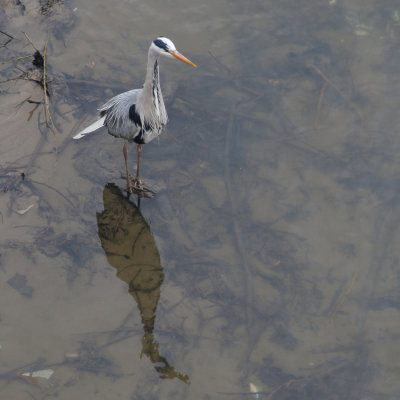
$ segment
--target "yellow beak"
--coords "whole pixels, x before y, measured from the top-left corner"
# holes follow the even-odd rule
[[[171,54],[176,58],[192,66],[193,67],[197,68],[197,65],[192,62],[176,50],[171,50],[170,53]]]

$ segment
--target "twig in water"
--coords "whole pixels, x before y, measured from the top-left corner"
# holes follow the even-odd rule
[[[0,48],[6,47],[8,43],[10,43],[14,38],[14,37],[10,35],[5,32],[0,30],[0,33],[8,37],[9,38],[4,44],[0,46]]]
[[[236,197],[233,191],[231,180],[232,179],[230,167],[231,157],[231,146],[236,109],[238,103],[231,107],[231,111],[229,116],[225,138],[225,149],[224,172],[224,177],[227,195],[230,205],[233,221],[233,230],[240,262],[243,268],[246,293],[247,298],[245,302],[245,308],[247,328],[247,342],[249,349],[252,342],[253,315],[251,307],[253,304],[253,285],[251,269],[248,264],[242,233],[237,217],[239,208],[236,201]]]
[[[306,379],[303,378],[299,379],[291,379],[283,384],[282,384],[272,391],[266,399],[267,400],[272,400],[276,393],[283,389],[284,388],[288,388],[293,384],[301,382],[305,380]]]
[[[347,297],[351,292],[354,286],[356,280],[357,274],[358,273],[354,273],[354,274],[351,281],[344,294],[339,300],[335,307],[330,316],[330,322],[333,323],[333,321],[337,313],[340,309],[345,301]]]
[[[321,76],[321,77],[325,82],[323,89],[323,91],[321,90],[319,105],[320,108],[320,101],[322,101],[322,98],[325,91],[326,85],[329,84],[340,96],[355,112],[358,117],[360,121],[360,124],[363,129],[368,132],[365,126],[363,117],[359,108],[355,103],[348,99],[336,85],[316,66],[313,64],[308,64],[307,66],[312,69]],[[369,140],[366,146],[362,150],[349,153],[350,154],[355,154],[365,152],[369,150],[372,144],[373,138],[368,134]],[[319,107],[318,110],[319,112]]]
[[[35,50],[39,52],[40,54],[40,52],[33,43],[32,41],[26,33],[27,32],[23,32],[24,35],[33,48]]]
[[[232,72],[230,68],[223,63],[209,50],[209,53],[214,60],[215,60],[218,65],[227,71],[230,76],[232,76]]]
[[[7,64],[12,62],[21,60],[23,59],[33,57],[30,54],[28,55],[16,57],[6,61],[1,62],[0,64]]]
[[[33,109],[29,112],[29,116],[27,120],[28,121],[30,121],[35,111],[36,111],[40,104],[43,104],[43,102],[37,102],[29,101],[28,99],[28,103],[32,103],[36,104]]]
[[[56,193],[66,201],[70,206],[74,208],[75,206],[75,204],[59,190],[45,183],[36,181],[34,180],[30,180],[30,182],[34,184],[43,186],[55,192]]]
[[[330,80],[329,79],[319,68],[312,64],[307,65],[318,73],[326,83],[330,85],[342,98],[345,102],[349,104],[355,111],[362,122],[364,120],[363,119],[360,111],[356,104],[355,104],[349,100],[335,84]]]
[[[319,116],[321,108],[321,106],[325,91],[328,84],[327,80],[326,82],[325,80],[323,87],[322,87],[320,95],[317,106],[317,114],[314,121],[314,128],[317,128]]]

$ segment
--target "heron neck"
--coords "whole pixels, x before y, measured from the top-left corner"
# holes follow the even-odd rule
[[[152,93],[154,87],[159,87],[159,65],[158,56],[152,52],[151,48],[149,51],[148,58],[146,77],[143,89],[148,92]]]
[[[146,77],[144,84],[136,103],[136,108],[140,116],[143,125],[147,124],[151,125],[162,124],[166,124],[167,120],[167,116],[165,108],[162,94],[159,79],[159,64],[158,55],[150,47],[148,58]]]

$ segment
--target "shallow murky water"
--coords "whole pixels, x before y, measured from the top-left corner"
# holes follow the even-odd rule
[[[0,322],[0,397],[16,399],[70,398],[101,399],[398,399],[400,395],[398,347],[400,326],[398,222],[400,218],[398,136],[400,10],[398,2],[281,1],[225,2],[89,2],[81,0],[74,3],[56,2],[41,9],[33,1],[17,6],[4,2],[2,31],[15,38],[0,49],[3,61],[35,52],[21,31],[25,31],[37,48],[43,49],[48,31],[47,71],[52,93],[49,101],[56,134],[46,127],[43,105],[43,89],[33,81],[14,79],[31,66],[29,58],[2,64],[0,151]],[[143,85],[148,44],[160,34],[170,37],[181,52],[198,64],[199,69],[161,59],[161,83],[170,120],[161,138],[143,147],[142,176],[159,190],[155,198],[140,200],[124,196],[122,142],[102,132],[77,142],[70,138],[92,120],[98,106],[117,92]],[[137,152],[132,144],[129,157],[133,169]],[[3,32],[0,44],[10,39]]]

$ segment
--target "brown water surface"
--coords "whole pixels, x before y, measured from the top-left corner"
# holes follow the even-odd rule
[[[104,1],[81,1],[71,2],[2,2],[0,43],[1,67],[0,190],[0,397],[6,399],[308,399],[398,399],[400,395],[400,247],[399,134],[400,7],[397,1],[272,1]],[[165,59],[161,60],[161,81],[170,123],[160,139],[143,147],[142,177],[159,189],[156,198],[140,200],[124,195],[122,142],[102,132],[76,142],[70,138],[93,119],[97,107],[114,94],[143,85],[148,45],[159,35],[170,36],[179,50],[198,65],[197,69]],[[55,132],[46,126],[44,107],[28,101],[43,102],[43,88],[21,73],[32,67],[30,58],[11,60],[35,52],[22,30],[42,52],[48,36],[46,71],[51,94],[49,101]],[[136,152],[132,144],[129,156],[133,171]],[[50,379],[35,372],[53,370]]]

